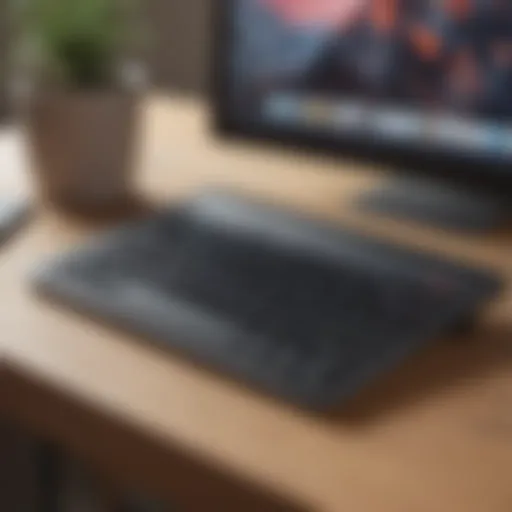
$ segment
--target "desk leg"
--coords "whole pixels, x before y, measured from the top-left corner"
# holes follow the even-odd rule
[[[41,442],[37,448],[35,456],[36,460],[38,493],[37,512],[59,512],[59,502],[61,471],[61,456],[58,448],[54,445],[49,443]]]

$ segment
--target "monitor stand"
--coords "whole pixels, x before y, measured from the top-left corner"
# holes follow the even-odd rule
[[[404,178],[394,180],[387,186],[364,195],[359,200],[359,205],[366,210],[383,215],[410,219],[445,229],[469,232],[481,232],[491,230],[502,225],[512,218],[512,209],[508,202],[493,195],[442,183]]]

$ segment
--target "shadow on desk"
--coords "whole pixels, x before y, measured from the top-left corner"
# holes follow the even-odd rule
[[[478,328],[473,332],[462,333],[449,340],[434,344],[410,359],[388,376],[383,378],[360,393],[340,410],[329,415],[330,420],[356,427],[380,420],[385,416],[390,416],[417,403],[437,396],[444,393],[469,393],[473,385],[481,380],[512,371],[512,325]],[[512,421],[509,434],[512,439]]]

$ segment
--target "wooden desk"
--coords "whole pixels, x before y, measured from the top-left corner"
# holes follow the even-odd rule
[[[0,253],[0,274],[2,382],[0,398],[1,410],[94,461],[124,483],[136,482],[161,496],[172,496],[188,510],[272,510],[273,499],[283,499],[291,510],[377,512],[511,512],[512,503],[512,286],[484,316],[473,333],[459,340],[444,340],[359,396],[344,411],[325,418],[308,415],[253,392],[217,374],[206,371],[178,357],[141,344],[135,338],[38,301],[31,292],[27,276],[42,259],[77,243],[94,229],[42,208],[32,226]],[[349,207],[354,193],[379,182],[371,171],[329,159],[214,142],[204,133],[204,107],[191,101],[162,99],[148,102],[140,183],[142,190],[157,202],[185,196],[206,183],[227,183],[389,239],[494,268],[512,282],[512,238],[511,233],[472,239],[359,214]],[[3,144],[0,162],[5,169],[20,166],[13,142]],[[7,190],[24,189],[27,185],[2,173],[0,186]]]

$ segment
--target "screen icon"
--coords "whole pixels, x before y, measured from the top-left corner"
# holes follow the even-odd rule
[[[346,100],[342,101],[339,101],[336,106],[334,111],[335,127],[344,131],[351,131],[353,130],[358,131],[362,129],[366,123],[366,119],[368,111],[364,104],[361,102],[353,100]]]
[[[388,108],[383,109],[376,109],[374,113],[371,117],[371,124],[373,133],[380,138],[385,139],[405,140],[408,141],[419,139],[422,135],[422,115],[407,111]]]
[[[291,124],[296,122],[299,117],[300,109],[300,101],[295,95],[288,93],[275,93],[265,100],[263,108],[264,116],[271,121],[276,123]]]

